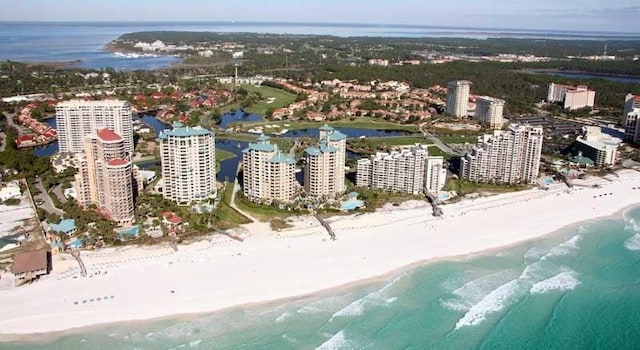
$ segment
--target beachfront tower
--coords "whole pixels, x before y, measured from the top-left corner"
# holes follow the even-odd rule
[[[443,156],[428,156],[428,146],[417,144],[410,148],[406,148],[389,152],[379,152],[369,158],[358,159],[357,165],[356,186],[361,187],[370,187],[375,189],[393,192],[402,192],[414,194],[421,194],[426,191],[435,194],[443,188],[446,180],[446,170],[443,166],[444,162]]]
[[[319,141],[317,146],[308,147],[304,153],[305,164],[304,171],[304,188],[306,193],[311,196],[318,197],[324,196],[333,198],[338,194],[344,192],[346,188],[345,179],[346,141],[346,135],[325,124],[319,131]]]
[[[446,112],[451,115],[461,117],[466,117],[468,110],[468,104],[470,89],[472,82],[466,80],[448,81],[447,87],[447,91]]]
[[[84,157],[80,160],[76,180],[77,199],[80,206],[84,208],[95,205],[104,216],[116,222],[119,226],[127,227],[132,225],[134,217],[134,178],[132,174],[132,164],[129,158],[124,139],[112,130],[106,129],[100,129],[85,138]]]
[[[461,160],[460,177],[468,181],[477,182],[510,184],[525,183],[530,184],[536,182],[538,176],[544,135],[542,127],[536,126],[512,124],[507,131],[496,131],[492,134],[483,135],[478,137],[477,144],[473,151],[465,155]]]
[[[114,100],[91,101],[77,100],[72,100],[58,103],[56,107],[56,118],[58,137],[59,153],[83,153],[85,137],[94,133],[99,129],[109,129],[114,131],[124,139],[125,150],[130,156],[134,150],[132,117],[130,104],[126,101]]]
[[[257,203],[286,203],[291,201],[295,195],[298,185],[295,176],[295,159],[291,156],[279,151],[277,145],[270,143],[270,138],[265,135],[261,135],[255,143],[250,143],[248,148],[243,150],[243,192],[246,198]]]
[[[162,177],[164,182],[163,193],[164,197],[181,205],[185,205],[215,197],[217,192],[216,183],[215,137],[212,131],[199,127],[186,127],[180,123],[174,123],[173,129],[164,131],[159,135],[161,159]]]

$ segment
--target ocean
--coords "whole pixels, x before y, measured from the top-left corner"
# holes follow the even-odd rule
[[[640,349],[640,208],[628,211],[621,217],[576,224],[541,239],[463,259],[434,262],[393,274],[383,279],[290,300],[236,308],[209,315],[195,315],[163,320],[134,322],[97,327],[42,342],[0,344],[3,349],[368,349]]]
[[[423,25],[298,23],[228,22],[146,22],[142,23],[128,22],[101,22],[95,23],[73,22],[0,22],[0,60],[9,60],[36,62],[49,61],[67,61],[80,60],[79,67],[95,69],[110,67],[122,70],[151,69],[165,68],[176,62],[178,58],[169,56],[126,58],[104,50],[104,46],[124,33],[142,31],[192,31],[239,32],[293,34],[310,34],[344,36],[409,37],[458,37],[482,39],[499,37],[532,38],[617,40],[638,39],[637,33],[573,31],[488,28],[441,27]]]

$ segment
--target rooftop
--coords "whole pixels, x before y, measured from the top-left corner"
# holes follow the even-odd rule
[[[88,106],[92,107],[99,106],[122,107],[129,106],[129,102],[120,100],[96,100],[90,101],[78,99],[75,99],[67,101],[59,102],[56,107],[71,107]]]
[[[333,132],[329,134],[329,140],[332,141],[339,141],[347,138],[347,136],[339,131],[335,130]]]
[[[110,166],[119,166],[128,165],[129,163],[129,161],[125,159],[120,158],[117,158],[110,160],[106,163]]]
[[[326,124],[323,125],[323,126],[319,128],[319,130],[324,131],[331,131],[335,129],[331,127]]]
[[[181,125],[181,123],[174,123],[174,128],[175,129],[169,130],[165,130],[160,133],[159,138],[161,139],[165,139],[168,137],[181,137],[200,136],[211,135],[214,133],[207,129],[200,127],[185,127],[183,126],[175,127],[177,124]]]
[[[248,148],[242,151],[245,153],[251,150],[265,152],[272,152],[276,150],[276,146],[272,144],[268,143],[250,143]]]
[[[112,130],[108,129],[98,129],[96,133],[98,137],[99,138],[103,141],[109,142],[120,141],[122,140],[122,137]]]
[[[257,141],[263,142],[265,141],[269,141],[270,139],[270,137],[264,134],[262,134],[258,137]]]
[[[40,270],[44,270],[48,269],[48,260],[47,256],[48,250],[46,249],[42,249],[33,251],[16,253],[13,257],[12,271],[14,274],[18,274],[30,272]]]
[[[272,157],[269,161],[269,162],[274,163],[278,163],[295,164],[295,159],[292,157],[286,154],[279,152],[277,154]]]

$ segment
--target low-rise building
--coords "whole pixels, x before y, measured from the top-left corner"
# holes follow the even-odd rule
[[[15,277],[17,284],[26,280],[31,280],[47,274],[51,271],[51,252],[47,249],[42,249],[38,250],[15,253],[13,259],[11,270]]]
[[[598,166],[609,166],[615,164],[616,160],[617,150],[621,140],[602,133],[600,127],[586,126],[583,134],[576,139],[575,149],[585,157],[590,159]]]
[[[558,102],[562,102],[565,109],[574,110],[594,106],[595,95],[595,91],[589,90],[587,86],[582,85],[578,86],[573,86],[551,83],[550,82],[548,89],[547,101],[551,103]]]

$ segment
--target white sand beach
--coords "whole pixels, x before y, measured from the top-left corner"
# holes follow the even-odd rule
[[[444,217],[432,217],[430,208],[423,203],[409,202],[399,207],[387,207],[374,213],[329,219],[338,239],[332,242],[323,228],[311,219],[299,219],[294,228],[274,234],[265,223],[247,225],[250,236],[242,243],[223,236],[181,247],[177,253],[167,247],[108,249],[95,252],[83,252],[82,256],[89,272],[89,277],[80,277],[76,262],[66,254],[55,258],[53,273],[37,283],[0,292],[0,334],[42,333],[113,322],[148,319],[180,314],[210,312],[239,305],[304,295],[366,279],[381,276],[398,269],[426,260],[460,256],[506,246],[543,236],[571,224],[614,214],[627,207],[640,204],[640,171],[625,170],[604,179],[577,180],[576,184],[589,185],[599,183],[601,188],[577,186],[569,191],[564,184],[555,184],[548,190],[537,189],[470,200],[443,206]]]

